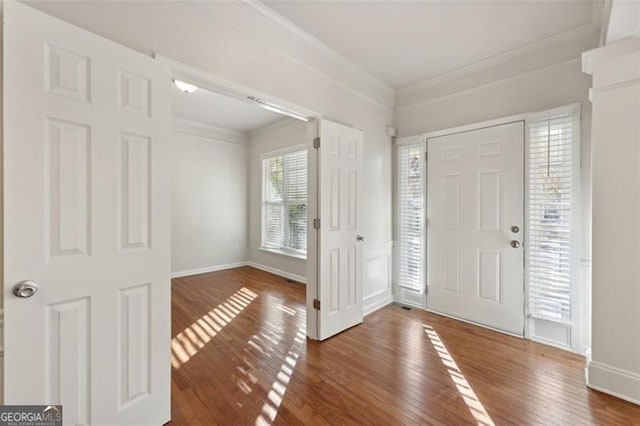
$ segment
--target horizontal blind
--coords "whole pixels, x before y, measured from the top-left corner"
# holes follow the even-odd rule
[[[398,221],[399,225],[398,246],[398,285],[407,288],[418,291],[422,290],[424,286],[424,263],[425,247],[424,234],[425,212],[425,170],[424,143],[399,146],[398,158],[398,179],[399,183],[398,198]]]
[[[295,252],[302,254],[306,254],[307,224],[307,150],[293,152],[272,156],[263,160],[263,232],[262,247]]]
[[[284,160],[283,156],[277,156],[264,159],[263,200],[263,236],[262,247],[281,249],[284,236],[283,208],[284,210]]]
[[[284,219],[286,232],[284,236],[283,247],[289,249],[300,252],[306,252],[307,234],[307,150],[284,154],[285,185],[284,183],[285,203]]]
[[[528,257],[529,307],[530,313],[533,317],[566,323],[571,321],[571,296],[574,273],[574,234],[575,230],[574,217],[575,202],[574,181],[579,165],[575,164],[574,141],[574,119],[571,113],[534,120],[529,123],[528,230],[527,246]]]

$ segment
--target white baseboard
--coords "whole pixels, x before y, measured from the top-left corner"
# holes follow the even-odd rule
[[[587,386],[595,390],[603,392],[624,400],[640,405],[640,375],[597,362],[592,361],[588,363],[587,372]]]
[[[238,262],[220,265],[206,267],[189,270],[174,272],[171,273],[171,278],[177,278],[195,275],[224,270],[229,269],[240,267],[249,265],[247,261],[241,261],[243,262]]]
[[[305,284],[307,283],[307,277],[294,274],[281,270],[264,265],[251,261],[249,261],[244,264],[252,267],[286,278]]]
[[[363,304],[363,311],[364,317],[394,302],[393,295],[390,293],[383,293],[364,299]]]

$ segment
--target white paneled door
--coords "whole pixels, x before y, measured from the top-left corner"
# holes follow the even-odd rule
[[[4,4],[4,210],[5,404],[63,404],[65,424],[163,424],[170,418],[170,227],[167,159],[169,123],[169,70],[152,59],[13,1]]]
[[[427,306],[429,310],[460,318],[519,335],[523,334],[524,316],[523,243],[524,165],[524,122],[508,124],[428,139],[427,258]]]
[[[319,325],[319,339],[323,340],[362,322],[363,316],[362,243],[365,237],[361,235],[362,175],[363,135],[361,131],[322,119],[320,125],[321,145],[319,149],[319,175],[318,208],[321,220],[318,238],[319,267],[318,282],[320,306]]]

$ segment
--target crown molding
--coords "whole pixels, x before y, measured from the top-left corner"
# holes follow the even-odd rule
[[[424,89],[436,86],[454,80],[471,75],[480,71],[505,64],[518,58],[529,55],[560,44],[566,43],[573,40],[589,36],[599,31],[593,23],[589,23],[565,32],[557,34],[499,54],[478,62],[435,76],[414,84],[398,89],[396,93],[397,97],[410,94]]]
[[[353,62],[327,45],[323,42],[292,22],[258,0],[241,0],[237,4],[253,13],[267,23],[277,28],[293,38],[331,60],[338,61],[355,72],[377,84],[380,88],[387,91],[391,94],[395,93],[395,89],[376,76]]]
[[[328,69],[322,69],[303,59],[301,55],[287,51],[276,44],[269,44],[269,48],[286,59],[292,61],[321,76],[366,101],[392,112],[395,95],[395,89],[380,79],[336,51],[259,1],[255,0],[240,0],[223,3],[228,6],[232,5],[242,12],[249,13],[255,18],[288,39],[305,49],[309,49],[325,63],[329,65]],[[265,44],[264,37],[252,30],[246,18],[240,25],[234,25],[233,18],[227,19],[214,15],[187,1],[181,0],[180,4],[206,17],[224,25],[237,33]]]
[[[223,142],[241,145],[248,145],[249,137],[248,133],[226,129],[203,123],[176,117],[172,117],[172,132],[180,134],[202,138],[213,141]]]
[[[610,21],[612,8],[613,0],[594,0],[592,6],[592,21],[594,25],[600,29],[599,46],[603,46],[606,42],[606,38]]]
[[[250,140],[255,137],[262,134],[290,127],[292,128],[292,133],[299,131],[306,132],[308,124],[288,117],[284,117],[284,118],[275,122],[259,128],[253,130],[248,133]]]
[[[525,76],[534,74],[552,69],[577,65],[581,63],[581,58],[574,58],[569,60],[538,68],[497,80],[492,81],[488,83],[476,86],[463,90],[432,98],[419,102],[398,106],[396,108],[396,112],[416,109],[432,103],[469,94],[475,92],[509,81],[518,79]]]

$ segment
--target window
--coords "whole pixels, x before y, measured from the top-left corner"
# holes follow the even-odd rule
[[[532,317],[563,323],[570,323],[572,314],[572,287],[576,276],[577,200],[579,171],[578,124],[577,113],[566,111],[558,113],[550,113],[529,121],[528,200],[527,257],[527,272],[529,287],[529,312]]]
[[[262,248],[300,257],[306,258],[307,242],[307,151],[302,149],[297,151],[271,155],[263,158],[263,192],[262,215]]]
[[[425,192],[425,162],[424,143],[400,145],[398,155],[398,222],[399,226],[398,233],[398,285],[407,288],[418,291],[424,289],[424,279],[425,241],[424,234],[425,202],[424,196]]]

